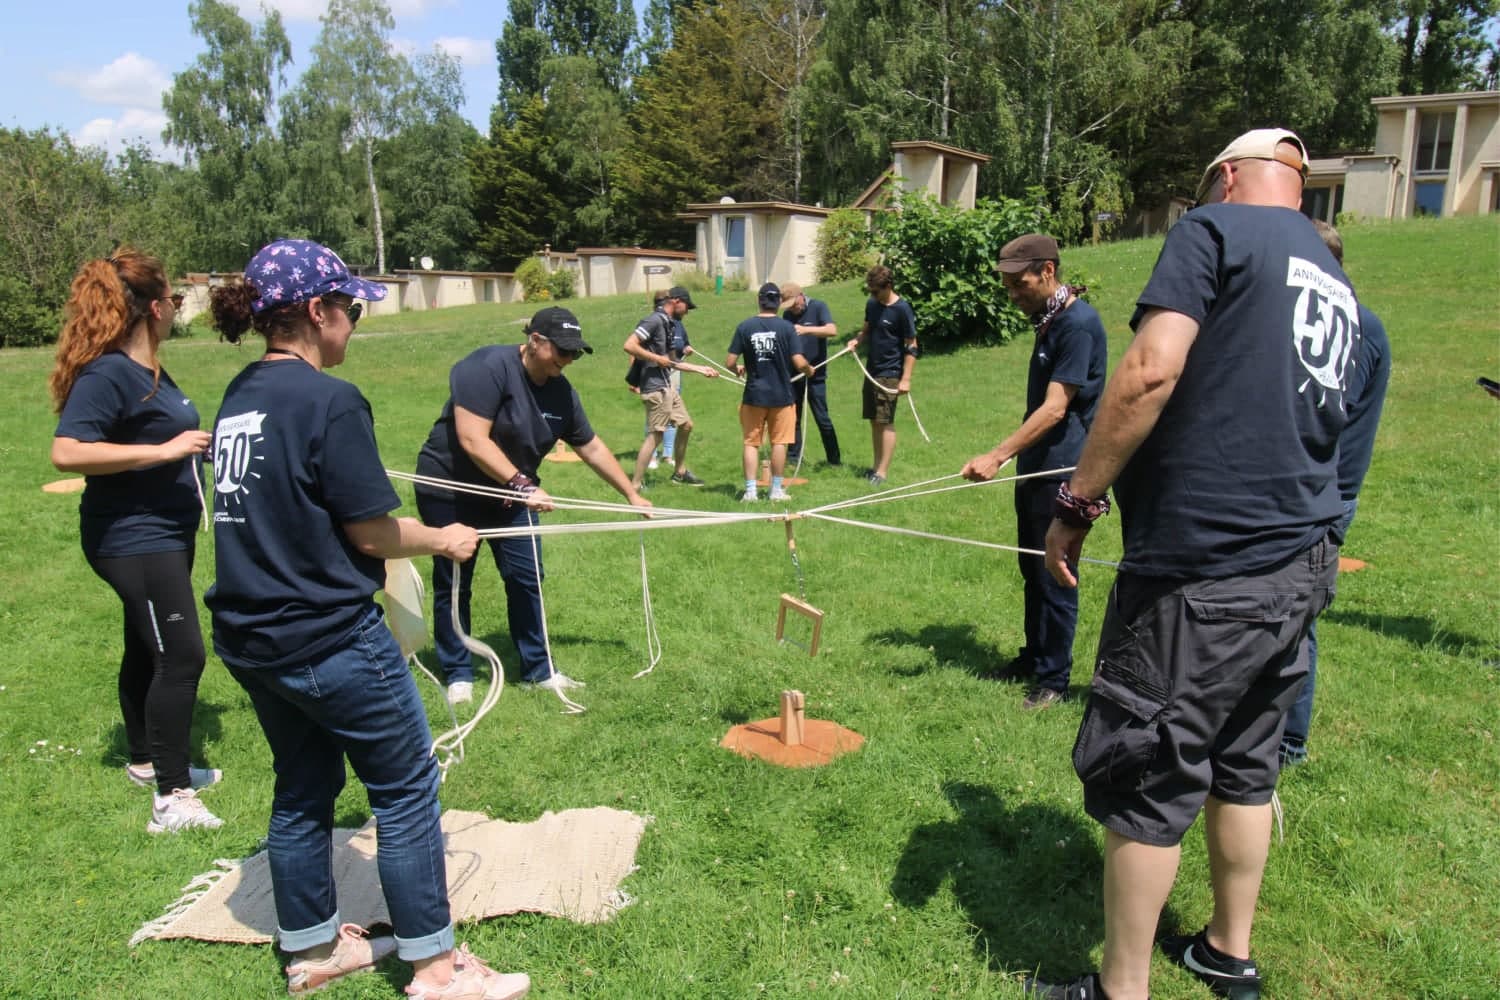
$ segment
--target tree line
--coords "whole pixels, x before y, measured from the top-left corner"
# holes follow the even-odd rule
[[[1198,170],[1232,134],[1266,123],[1295,127],[1316,154],[1367,149],[1374,137],[1373,96],[1495,88],[1500,59],[1493,37],[1500,0],[728,0],[651,0],[639,25],[631,0],[513,0],[494,42],[500,81],[486,135],[465,121],[458,63],[438,50],[408,58],[390,46],[394,21],[385,0],[332,0],[301,76],[290,86],[291,46],[277,12],[252,23],[226,0],[192,0],[187,10],[201,49],[164,94],[165,142],[180,154],[180,163],[135,147],[112,159],[49,130],[0,130],[0,343],[50,340],[70,274],[83,258],[129,240],[162,255],[171,270],[236,271],[269,237],[306,236],[337,246],[349,261],[385,272],[428,256],[444,268],[509,270],[541,248],[620,245],[691,248],[693,230],[674,216],[685,204],[720,198],[846,205],[890,163],[890,142],[926,138],[987,154],[979,195],[1041,199],[1060,238],[1077,238],[1088,218],[1191,193]]]

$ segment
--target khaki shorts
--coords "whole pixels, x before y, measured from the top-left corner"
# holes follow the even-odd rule
[[[673,389],[665,389],[654,392],[642,394],[641,398],[645,407],[647,429],[652,432],[663,432],[670,426],[680,426],[690,422],[690,418],[679,393]]]
[[[863,418],[879,424],[893,425],[900,397],[895,391],[900,382],[900,377],[877,377],[876,381],[884,388],[891,390],[889,394],[878,391],[867,378],[863,382]]]
[[[796,434],[795,406],[765,407],[742,404],[739,412],[744,444],[757,447],[763,443],[767,431],[772,445],[794,445]]]

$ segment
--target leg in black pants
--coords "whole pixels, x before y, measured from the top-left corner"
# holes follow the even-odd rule
[[[796,400],[796,436],[794,447],[788,453],[789,461],[796,462],[802,454],[803,442],[803,415],[804,399],[811,410],[812,418],[819,430],[828,465],[841,465],[841,452],[828,407],[825,381],[819,380],[808,384],[806,389],[798,392]]]
[[[189,740],[198,684],[205,665],[205,652],[191,578],[194,553],[191,549],[88,560],[95,573],[115,590],[124,608],[124,648],[117,685],[132,764],[154,764],[159,795],[167,796],[175,789],[191,789],[189,770]]]
[[[1047,570],[1042,556],[1022,553],[1017,558],[1024,585],[1026,650],[1033,664],[1036,686],[1062,693],[1067,692],[1072,662],[1072,651],[1078,611],[1078,590],[1059,585]],[[1021,480],[1014,485],[1019,548],[1044,551],[1046,531],[1052,520],[1052,504],[1059,486],[1056,480]]]

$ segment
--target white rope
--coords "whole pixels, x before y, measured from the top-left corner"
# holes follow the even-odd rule
[[[189,456],[188,460],[193,474],[193,478],[202,514],[202,529],[205,533],[209,531],[209,512],[202,484],[202,474],[201,457]]]
[[[529,536],[532,549],[533,564],[536,575],[536,583],[541,614],[541,623],[549,680],[555,679],[558,674],[553,659],[542,582],[542,570],[537,538],[537,534],[534,530]],[[584,706],[574,701],[564,693],[561,685],[554,685],[553,691],[564,706],[564,714],[580,714],[586,710]],[[529,525],[534,528],[538,527],[535,513],[528,509],[526,512]]]
[[[707,355],[695,350],[692,357],[699,358],[706,361],[712,366],[720,371],[730,381],[741,386],[745,386],[745,381],[740,378],[733,372],[724,366],[719,364]]]
[[[455,560],[453,564],[450,613],[452,626],[463,647],[469,652],[484,657],[491,667],[491,683],[474,716],[462,725],[457,725],[451,730],[434,739],[431,753],[438,759],[441,780],[445,782],[449,766],[464,759],[464,740],[498,701],[504,684],[503,665],[497,653],[487,644],[470,636],[462,627],[460,612],[460,596],[463,566]]]
[[[958,478],[961,474],[955,473],[911,484],[891,487],[865,495],[816,507],[802,513],[816,513],[871,502],[881,498],[902,499],[891,494],[903,494],[908,491]]]
[[[628,503],[585,500],[552,496],[551,500],[556,509],[609,513],[631,513],[638,516],[665,517],[695,517],[712,516],[717,512],[663,507],[640,508]],[[456,492],[514,501],[525,501],[526,494],[495,485],[476,484],[386,469],[389,478]]]
[[[800,424],[798,431],[798,438],[802,443],[802,448],[799,448],[797,459],[790,478],[796,478],[802,465],[804,450],[808,447],[809,443],[806,433],[806,427],[808,412],[810,408],[810,381],[804,385]]]
[[[845,348],[816,365],[811,366],[814,371],[825,366],[835,359],[851,352],[853,348],[846,346]],[[790,380],[795,382],[804,378],[807,373],[799,373]]]
[[[866,379],[881,393],[888,396],[900,396],[899,391],[882,386],[863,364],[856,353],[853,357]],[[931,439],[928,435],[917,413],[912,395],[909,390],[906,394],[915,421],[921,434],[927,443],[931,443]]]
[[[702,526],[741,522],[785,520],[786,514],[781,512],[766,512],[746,513],[724,512],[716,515],[696,518],[685,517],[645,521],[591,522],[572,524],[539,524],[533,527],[516,526],[512,527],[478,529],[479,538],[502,538],[533,534],[538,536],[613,532]]]
[[[662,646],[657,629],[653,606],[651,598],[647,566],[644,531],[640,535],[640,557],[643,603],[648,661],[647,667],[633,675],[633,679],[638,679],[651,673],[662,658]]]
[[[1004,477],[999,477],[980,482],[966,482],[956,485],[912,492],[902,492],[898,495],[882,495],[894,491],[888,491],[826,505],[803,513],[806,514],[826,512],[831,510],[846,509],[858,506],[939,494],[959,490],[1005,483],[1012,483],[1037,478],[1052,477],[1062,473],[1074,472],[1075,467],[1062,467],[1038,472]],[[909,490],[913,487],[903,487],[899,490]],[[1009,463],[1008,459],[1000,468]]]
[[[1045,557],[1045,551],[1010,545],[966,539],[910,529],[859,521],[818,513],[805,513],[803,516],[845,525],[865,528],[878,531],[990,549]],[[1118,563],[1081,556],[1079,561],[1114,568],[1118,568]]]

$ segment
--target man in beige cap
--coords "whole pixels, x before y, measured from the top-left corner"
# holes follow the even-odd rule
[[[1169,927],[1161,950],[1223,997],[1256,1000],[1262,980],[1250,954],[1251,928],[1269,846],[1282,724],[1306,677],[1296,651],[1314,618],[1333,599],[1338,550],[1330,530],[1343,512],[1336,477],[1337,441],[1345,422],[1344,369],[1358,331],[1358,307],[1347,278],[1300,209],[1306,150],[1291,131],[1263,128],[1237,138],[1209,165],[1198,188],[1201,205],[1173,226],[1131,321],[1136,334],[1106,387],[1073,477],[1060,488],[1047,538],[1047,568],[1063,585],[1074,585],[1077,561],[1090,524],[1110,508],[1105,494],[1112,486],[1122,511],[1124,552],[1103,623],[1090,695],[1073,753],[1087,812],[1105,827],[1103,956],[1100,971],[1057,985],[1032,981],[1029,993],[1063,1000],[1144,1000],[1159,916],[1176,877],[1182,836],[1203,810],[1214,908],[1205,928],[1191,935]]]

